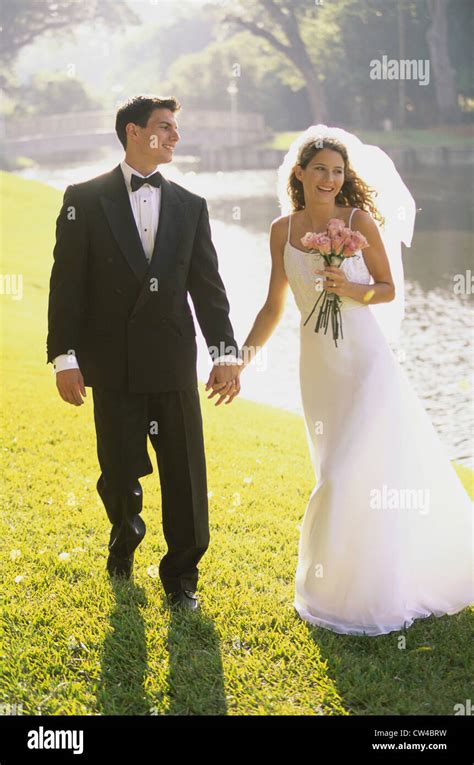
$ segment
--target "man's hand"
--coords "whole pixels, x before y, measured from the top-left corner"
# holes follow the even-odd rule
[[[82,374],[79,369],[75,368],[56,372],[56,383],[60,396],[66,402],[78,406],[84,404],[82,396],[86,397],[86,391]]]
[[[215,402],[215,406],[219,405],[227,398],[225,403],[228,404],[238,395],[241,389],[240,384],[240,374],[242,366],[238,364],[220,363],[215,363],[212,369],[205,389],[208,390],[212,387],[213,391],[208,397],[210,399],[219,394],[219,399]]]

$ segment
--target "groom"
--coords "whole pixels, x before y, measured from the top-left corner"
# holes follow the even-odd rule
[[[110,172],[67,188],[57,223],[48,312],[47,361],[54,364],[58,391],[63,400],[75,406],[83,405],[87,386],[92,388],[98,457],[101,473],[96,486],[111,524],[107,570],[109,575],[131,577],[135,550],[145,535],[139,477],[154,472],[147,450],[148,437],[156,453],[162,494],[162,519],[167,551],[159,565],[160,578],[170,603],[196,610],[197,564],[209,545],[207,482],[201,411],[197,386],[195,328],[187,296],[188,291],[214,364],[207,384],[219,397],[216,404],[230,403],[240,390],[238,348],[229,318],[229,304],[219,272],[216,252],[212,244],[206,200],[163,177],[156,167],[171,162],[179,136],[175,114],[181,109],[177,99],[139,96],[127,101],[116,113],[116,133],[125,150],[124,160]]]

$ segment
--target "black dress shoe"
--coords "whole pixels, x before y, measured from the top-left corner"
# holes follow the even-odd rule
[[[167,594],[168,602],[170,606],[178,606],[190,610],[195,611],[199,609],[199,602],[195,593],[189,590],[183,590]]]
[[[110,576],[119,577],[123,577],[127,579],[131,577],[133,571],[134,553],[127,557],[120,557],[111,552],[108,557],[107,564],[107,570]]]

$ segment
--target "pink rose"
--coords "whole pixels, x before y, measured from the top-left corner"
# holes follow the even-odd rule
[[[344,257],[350,257],[354,256],[355,253],[358,248],[353,244],[352,239],[350,242],[346,244],[345,248],[343,253]]]
[[[332,251],[331,249],[332,245],[330,237],[324,234],[319,236],[318,245],[318,249],[321,255],[329,255]]]
[[[368,246],[368,242],[365,236],[358,231],[353,231],[352,234],[351,249],[352,247],[354,252],[357,250],[362,249]]]
[[[347,245],[352,241],[352,236],[354,232],[349,228],[345,227],[340,234],[341,238],[345,247]]]
[[[308,232],[301,238],[302,245],[309,249],[316,250],[322,254],[330,254],[331,250],[331,242],[328,236],[324,233]]]
[[[309,248],[315,248],[317,240],[320,235],[314,232],[307,232],[300,240],[304,247]]]
[[[328,235],[332,238],[338,236],[340,236],[342,232],[345,227],[344,221],[340,219],[334,218],[329,220],[327,230]]]
[[[331,236],[331,252],[337,255],[341,255],[344,248],[344,237],[340,235]]]

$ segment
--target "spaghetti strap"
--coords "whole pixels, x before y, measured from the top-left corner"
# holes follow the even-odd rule
[[[351,212],[348,224],[348,227],[351,228],[351,223],[354,212],[360,208],[353,208]]]
[[[288,227],[288,237],[287,242],[289,245],[290,241],[291,223],[291,219],[292,215],[290,213],[288,217],[289,218]]]

